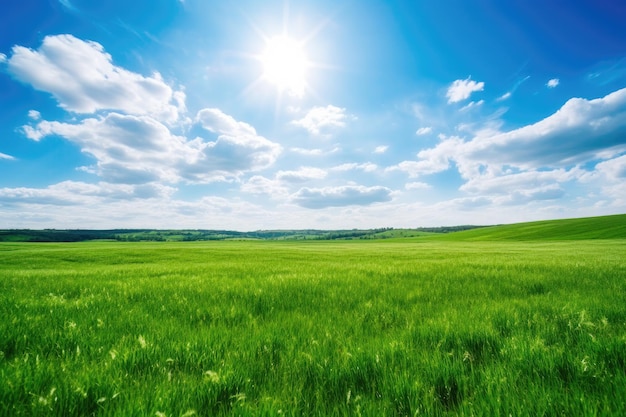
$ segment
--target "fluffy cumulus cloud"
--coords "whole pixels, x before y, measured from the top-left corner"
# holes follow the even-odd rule
[[[469,179],[465,184],[461,186],[461,190],[472,194],[485,195],[510,195],[512,200],[516,202],[523,202],[535,200],[545,200],[556,199],[562,197],[564,193],[562,185],[560,185],[576,179],[580,174],[579,169],[564,170],[566,169],[557,169],[546,171],[528,171],[516,173],[510,173],[498,175],[482,175],[475,177]]]
[[[626,179],[626,155],[622,155],[622,156],[599,163],[596,167],[598,173],[602,174],[607,178],[613,180],[622,180]]]
[[[79,39],[71,35],[46,36],[40,48],[35,50],[20,46],[14,46],[8,62],[9,72],[20,81],[30,84],[36,89],[53,95],[61,107],[69,111],[82,114],[93,113],[100,110],[114,110],[139,115],[151,114],[168,121],[175,121],[184,107],[184,92],[174,90],[156,73],[147,77],[127,70],[112,63],[112,58],[99,43]]]
[[[34,140],[40,140],[45,136],[58,135],[78,145],[82,151],[95,158],[97,165],[85,169],[110,182],[135,184],[156,181],[175,183],[183,180],[191,182],[206,182],[238,176],[244,172],[258,170],[272,164],[280,152],[280,146],[258,135],[252,127],[244,123],[237,122],[229,116],[211,109],[210,113],[230,123],[213,125],[204,120],[200,123],[209,131],[220,133],[214,142],[197,138],[189,140],[182,136],[175,135],[162,123],[148,116],[125,115],[117,113],[110,113],[104,116],[85,119],[75,124],[41,120],[35,126],[24,126],[25,135]]]
[[[256,132],[253,127],[246,123],[237,121],[231,116],[224,113],[220,110],[215,108],[207,108],[199,111],[196,118],[206,130],[216,133],[227,135],[244,136],[256,136]]]
[[[292,196],[292,201],[302,207],[313,209],[319,209],[331,207],[336,207],[358,205],[369,205],[374,203],[391,201],[392,191],[386,187],[378,186],[368,187],[356,185],[345,185],[347,186],[318,188],[302,188]]]
[[[71,35],[47,36],[38,51],[15,45],[8,61],[9,72],[18,79],[52,95],[64,109],[75,114],[71,122],[41,120],[41,114],[33,109],[28,113],[32,123],[22,127],[27,138],[37,141],[52,135],[61,137],[75,144],[94,159],[94,165],[80,168],[110,183],[130,184],[193,182],[207,182],[238,177],[244,173],[259,170],[273,164],[281,151],[281,147],[258,134],[252,125],[239,121],[217,109],[204,109],[198,112],[195,122],[207,133],[201,137],[190,138],[173,132],[176,125],[191,123],[189,119],[180,117],[186,112],[184,92],[173,90],[158,73],[147,77],[114,65],[111,57],[100,44],[78,39]]]
[[[446,96],[448,99],[448,103],[454,103],[462,101],[468,99],[473,92],[483,91],[484,87],[484,82],[477,82],[468,78],[464,80],[455,80],[449,87],[447,91]]]
[[[484,136],[480,135],[465,143],[460,150],[463,157],[473,161],[484,160],[517,166],[527,169],[547,166],[560,167],[583,162],[606,155],[611,156],[626,150],[626,89],[621,89],[601,98],[590,100],[579,98],[571,98],[554,114],[534,124],[507,132],[490,132]]]
[[[355,117],[346,114],[346,109],[330,105],[323,107],[314,107],[302,118],[298,120],[294,120],[292,123],[305,129],[311,134],[317,136],[327,136],[334,131],[345,126],[347,122]]]
[[[140,183],[161,180],[175,182],[179,179],[178,174],[172,165],[163,163],[173,156],[180,158],[191,157],[190,150],[186,146],[184,138],[173,135],[164,125],[149,117],[111,113],[104,116],[85,119],[75,124],[44,120],[33,126],[24,126],[26,135],[33,140],[39,140],[50,135],[60,136],[78,145],[83,152],[95,158],[97,165],[90,170],[107,181],[122,183]]]
[[[288,195],[288,188],[283,185],[279,180],[271,179],[258,175],[254,175],[241,185],[241,192],[259,195],[268,195],[275,198],[282,198]]]
[[[507,195],[508,200],[518,202],[533,200],[558,198],[564,194],[563,183],[595,178],[599,175],[591,175],[581,167],[590,164],[606,179],[617,179],[624,175],[624,153],[626,149],[626,89],[621,89],[601,98],[593,99],[571,98],[555,113],[538,122],[503,133],[497,129],[484,129],[468,140],[458,137],[444,137],[436,147],[420,151],[416,160],[405,161],[388,169],[404,171],[412,178],[444,171],[455,165],[465,182],[459,189],[468,193],[486,195]]]
[[[205,129],[218,134],[217,141],[204,143],[197,139],[190,143],[194,147],[199,147],[202,152],[201,160],[189,166],[187,171],[192,173],[197,171],[197,180],[201,180],[206,176],[202,173],[206,168],[225,175],[238,175],[247,171],[255,171],[266,168],[273,164],[282,150],[281,146],[259,135],[253,127],[243,122],[239,122],[217,109],[204,109],[199,112],[197,118]]]

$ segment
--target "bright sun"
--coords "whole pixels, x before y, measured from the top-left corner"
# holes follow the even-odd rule
[[[275,85],[281,92],[284,91],[296,96],[303,96],[306,86],[306,71],[308,66],[308,62],[304,52],[303,45],[286,36],[278,36],[267,40],[266,48],[261,57],[261,61],[264,67],[264,71],[263,78]]]

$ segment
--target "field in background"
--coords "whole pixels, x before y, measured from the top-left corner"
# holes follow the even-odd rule
[[[161,416],[224,415],[366,415],[370,416],[469,415],[626,415],[626,240],[516,241],[447,241],[453,234],[441,238],[425,237],[379,241],[284,242],[233,241],[192,243],[135,243],[103,242],[59,244],[0,243],[0,415],[20,416],[109,415]]]
[[[480,240],[487,241],[510,240],[522,241],[539,240],[550,241],[608,239],[626,239],[626,213],[621,215],[603,216],[596,217],[541,221],[495,226],[466,230],[440,237],[447,240],[462,240],[469,241]]]

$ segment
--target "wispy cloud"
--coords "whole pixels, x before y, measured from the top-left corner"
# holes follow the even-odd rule
[[[15,158],[7,154],[1,153],[0,154],[0,159],[10,160],[14,160]]]
[[[329,149],[325,149],[315,148],[311,149],[296,147],[290,148],[289,150],[294,153],[307,156],[322,156],[339,152],[341,149],[339,146],[335,146]]]
[[[526,76],[524,77],[518,78],[512,88],[501,96],[496,99],[496,101],[503,101],[509,99],[522,84],[530,78],[530,76]]]
[[[347,163],[336,166],[330,169],[333,171],[337,171],[342,172],[356,170],[361,170],[365,172],[372,172],[378,169],[378,165],[368,162],[366,163]]]
[[[59,3],[65,8],[73,12],[75,12],[79,10],[72,4],[70,0],[59,0]]]
[[[324,154],[323,150],[318,148],[310,149],[301,148],[297,147],[293,147],[295,148],[290,148],[290,151],[301,155],[314,156],[320,156]]]
[[[469,98],[472,93],[485,90],[484,89],[485,82],[477,82],[468,78],[464,80],[455,80],[449,87],[447,91],[448,103],[453,103],[465,100]]]
[[[587,75],[587,80],[602,86],[622,80],[626,79],[626,57],[622,57],[618,59],[600,62],[593,67]]]
[[[461,108],[460,111],[468,111],[468,110],[482,106],[484,104],[484,100],[481,100],[477,101],[472,101],[466,105]]]
[[[512,92],[509,91],[509,92],[504,93],[504,94],[496,99],[498,101],[503,101],[508,99],[512,96]]]
[[[426,127],[421,127],[416,131],[416,135],[421,136],[429,134],[432,132],[432,127],[428,126]]]

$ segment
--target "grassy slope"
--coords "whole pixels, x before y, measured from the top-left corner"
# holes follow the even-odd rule
[[[436,237],[437,239],[478,241],[483,240],[515,240],[519,241],[530,240],[577,240],[600,239],[626,239],[626,214],[608,216],[542,221],[494,226],[452,233]]]

